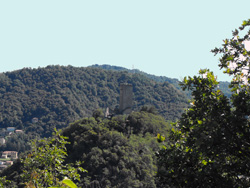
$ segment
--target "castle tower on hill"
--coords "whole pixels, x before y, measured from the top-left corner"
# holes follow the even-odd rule
[[[120,113],[124,114],[128,114],[132,112],[133,98],[133,89],[131,84],[121,84],[120,87],[120,102],[119,109]]]

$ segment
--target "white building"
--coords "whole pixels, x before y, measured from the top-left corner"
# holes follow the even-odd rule
[[[0,145],[2,145],[6,143],[6,142],[5,138],[0,138]]]
[[[18,152],[14,151],[4,151],[2,154],[2,158],[6,158],[5,159],[7,158],[16,159],[18,158]]]
[[[14,132],[15,131],[15,127],[7,127],[7,132]]]

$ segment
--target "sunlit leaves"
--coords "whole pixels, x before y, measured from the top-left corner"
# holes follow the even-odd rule
[[[63,164],[67,154],[65,145],[70,143],[66,141],[67,137],[65,137],[56,132],[55,136],[48,140],[41,140],[32,142],[32,150],[26,157],[21,159],[24,166],[23,171],[21,175],[23,181],[25,181],[26,186],[42,187],[53,186],[61,185],[60,179],[62,176],[66,176],[73,180],[80,180],[80,176],[77,172],[86,172],[80,165],[82,164],[78,162],[78,166],[75,167],[71,164]]]
[[[164,135],[163,137],[159,132],[157,135],[157,141],[160,143],[164,141],[166,139]]]
[[[244,20],[242,24],[243,28],[244,27],[248,25],[250,25],[250,20]]]
[[[249,49],[247,50],[248,45],[250,37],[250,32],[249,28],[247,33],[242,31],[240,32],[236,29],[237,30],[233,31],[233,36],[230,40],[226,39],[225,38],[224,43],[221,48],[216,48],[212,51],[216,56],[219,52],[219,54],[223,54],[222,55],[220,59],[219,67],[225,69],[224,73],[231,75],[233,75],[232,81],[237,81],[240,85],[245,85],[249,84],[247,78],[250,73],[249,64],[249,55],[250,57]],[[244,20],[241,27],[238,29],[243,30],[250,26],[250,20]]]
[[[61,182],[64,184],[70,187],[71,188],[77,188],[76,184],[69,179],[67,178],[66,178]]]

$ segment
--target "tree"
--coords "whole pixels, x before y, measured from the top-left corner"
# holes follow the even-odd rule
[[[68,179],[61,181],[64,177],[69,177],[72,181],[80,180],[80,175],[77,173],[86,171],[80,167],[75,168],[72,164],[64,164],[64,159],[66,158],[67,154],[65,145],[70,143],[64,139],[68,139],[56,132],[54,137],[49,140],[40,140],[37,142],[34,141],[32,144],[32,150],[25,158],[21,159],[23,164],[23,172],[21,175],[22,178],[26,187],[41,187],[56,186],[60,186],[64,183],[70,183]],[[77,166],[81,165],[78,162]]]
[[[208,70],[201,70],[199,76],[184,78],[182,85],[183,89],[191,90],[193,98],[190,108],[185,112],[172,130],[169,139],[170,144],[163,149],[157,154],[158,160],[158,168],[157,179],[159,187],[249,187],[250,169],[250,131],[249,127],[250,105],[250,90],[249,86],[250,82],[249,69],[250,51],[247,51],[245,44],[248,39],[249,41],[250,30],[241,38],[238,30],[234,30],[232,39],[224,41],[222,48],[216,48],[212,50],[215,54],[222,53],[219,66],[225,69],[224,73],[228,74],[233,76],[231,83],[232,94],[231,98],[226,97],[217,87],[218,83],[213,73]],[[243,30],[250,25],[250,20],[244,22],[239,29]]]
[[[97,109],[93,112],[92,117],[94,117],[95,119],[102,118],[104,117],[104,114],[102,110],[103,109]]]

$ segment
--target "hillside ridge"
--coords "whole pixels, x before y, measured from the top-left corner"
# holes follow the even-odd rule
[[[85,67],[78,68],[71,66],[46,66],[48,67],[35,69],[27,68],[11,72],[4,73],[0,75],[0,98],[1,102],[0,115],[0,125],[2,128],[11,127],[15,127],[19,129],[25,129],[26,132],[34,132],[46,137],[52,134],[54,127],[61,128],[65,127],[69,123],[81,118],[91,116],[94,110],[99,109],[105,110],[108,107],[115,109],[119,103],[119,87],[121,83],[128,83],[133,85],[133,93],[134,97],[133,110],[137,110],[146,105],[153,105],[166,120],[173,121],[177,120],[187,105],[187,99],[183,93],[178,90],[171,84],[167,82],[159,83],[140,74],[134,74],[123,71],[122,73],[114,71],[110,71],[97,68]],[[38,122],[32,124],[32,118],[37,118]]]

